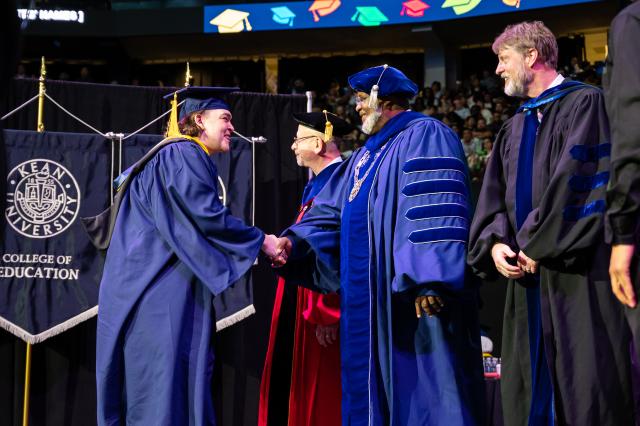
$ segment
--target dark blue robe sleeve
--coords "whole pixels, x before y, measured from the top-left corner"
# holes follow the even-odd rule
[[[423,295],[459,292],[465,288],[466,253],[470,218],[470,191],[467,166],[460,140],[452,131],[440,122],[433,120],[427,120],[409,127],[399,142],[401,153],[399,157],[398,185],[397,206],[393,239],[393,263],[395,274],[392,284],[392,292],[401,292],[412,289]]]
[[[572,111],[567,118],[567,123],[557,123],[557,134],[552,136],[562,144],[555,159],[551,164],[552,175],[544,190],[537,207],[532,210],[516,235],[518,245],[525,254],[536,261],[559,261],[569,265],[603,239],[603,215],[605,208],[605,196],[609,174],[609,156],[607,147],[609,143],[609,126],[604,104],[604,98],[600,89],[581,89],[581,94],[571,106]]]
[[[151,212],[158,232],[175,253],[212,292],[217,295],[242,276],[252,265],[258,254],[265,236],[259,229],[245,225],[242,221],[232,216],[227,208],[222,205],[217,192],[217,174],[214,164],[201,148],[191,143],[175,143],[161,150],[142,173],[141,178],[149,181],[148,194]]]
[[[517,245],[514,233],[510,224],[506,204],[506,172],[504,168],[503,159],[509,156],[509,139],[511,132],[511,121],[507,121],[501,128],[496,138],[485,172],[481,191],[478,200],[470,231],[468,262],[476,273],[483,278],[495,277],[497,273],[491,254],[492,247],[497,243],[504,243],[515,249]]]
[[[353,159],[358,155],[354,153],[349,160],[342,163],[335,171],[323,188],[314,199],[313,205],[300,221],[284,231],[282,235],[291,239],[293,243],[293,251],[285,267],[281,268],[278,273],[286,278],[288,283],[292,283],[325,293],[338,291],[339,287],[340,255],[340,229],[342,205],[349,185],[348,180]]]

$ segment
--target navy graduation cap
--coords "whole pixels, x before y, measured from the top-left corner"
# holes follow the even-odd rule
[[[403,95],[410,98],[416,95],[418,91],[417,85],[398,69],[387,65],[382,65],[366,69],[350,76],[348,79],[349,84],[355,91],[369,93],[373,90],[377,89],[377,96],[382,97],[393,95]]]
[[[221,98],[230,93],[240,91],[239,87],[212,87],[190,86],[164,96],[164,99],[172,98],[176,93],[179,100],[186,100],[181,108],[178,120],[181,120],[192,112],[217,109],[223,109],[230,110],[229,105]]]

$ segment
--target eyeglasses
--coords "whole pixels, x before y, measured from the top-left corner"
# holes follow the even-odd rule
[[[369,97],[363,98],[357,97],[355,98],[356,104],[356,105],[360,105],[364,104],[368,105],[369,99]]]
[[[297,145],[302,141],[313,138],[317,138],[317,136],[306,136],[308,137],[304,137],[298,138],[294,137],[293,142],[294,145]]]

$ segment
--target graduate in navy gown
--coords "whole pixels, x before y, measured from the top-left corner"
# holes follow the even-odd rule
[[[417,86],[400,71],[386,65],[367,69],[350,77],[349,82],[357,94],[357,109],[362,119],[362,130],[371,135],[366,144],[339,167],[315,199],[313,206],[301,221],[288,229],[281,240],[288,261],[281,271],[289,282],[310,285],[325,292],[339,290],[341,302],[340,334],[342,381],[342,425],[474,425],[482,423],[484,398],[479,329],[477,320],[476,289],[466,269],[465,260],[471,213],[467,165],[459,138],[441,122],[409,110],[409,99],[417,93]],[[308,275],[313,277],[313,282],[303,282]],[[277,259],[276,266],[285,260]]]
[[[233,128],[228,105],[218,97],[225,91],[206,88],[187,88],[179,95],[188,97],[181,111],[180,130],[183,136],[164,141],[130,170],[118,194],[110,241],[100,287],[97,338],[96,370],[99,425],[215,425],[211,388],[214,353],[211,343],[215,327],[211,301],[246,272],[251,267],[261,248],[273,256],[276,239],[230,215],[219,199],[217,189],[217,172],[209,154],[228,151]]]
[[[488,164],[471,229],[469,261],[478,272],[484,275],[502,274],[509,279],[504,313],[501,390],[505,424],[514,426],[579,425],[634,425],[634,414],[629,377],[629,339],[621,308],[611,293],[608,275],[609,250],[604,241],[603,215],[609,168],[610,140],[603,95],[599,89],[579,82],[565,80],[556,71],[558,49],[554,35],[541,21],[511,25],[494,41],[493,48],[499,59],[496,73],[505,80],[505,94],[528,99],[512,118],[506,121],[499,132]]]

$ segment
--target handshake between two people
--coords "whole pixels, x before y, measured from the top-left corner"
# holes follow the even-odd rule
[[[292,243],[290,239],[285,237],[278,237],[272,234],[267,234],[263,243],[261,249],[270,260],[272,267],[281,267],[285,265],[292,249]]]

